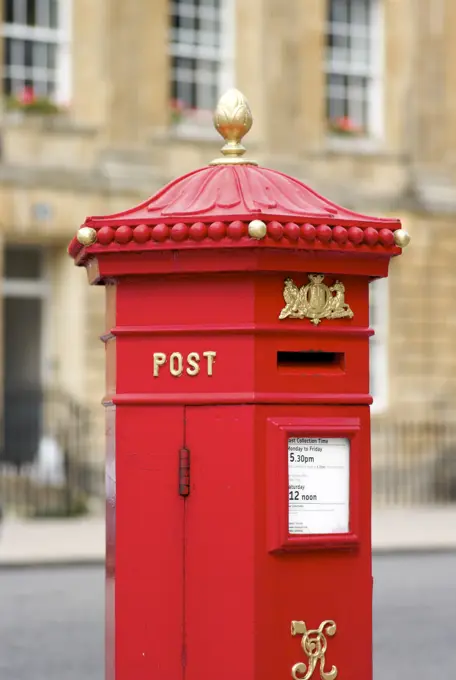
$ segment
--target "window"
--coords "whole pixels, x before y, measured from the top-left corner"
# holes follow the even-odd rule
[[[329,20],[327,32],[327,57],[326,62],[327,84],[327,117],[330,133],[344,135],[379,136],[381,132],[381,108],[382,28],[380,8],[380,0],[329,0]]]
[[[388,280],[386,278],[376,280],[370,284],[369,298],[370,320],[370,324],[376,333],[370,338],[370,391],[374,399],[373,408],[373,412],[378,412],[386,409],[388,398]]]
[[[234,66],[233,62],[234,22],[233,12],[234,0],[171,0],[171,48],[172,70],[171,95],[176,115],[191,112],[212,112],[221,93],[232,86]]]
[[[70,22],[71,0],[4,0],[4,23],[2,29],[4,45],[3,94],[20,97],[27,89],[37,97],[45,97],[62,104],[67,104],[70,96]]]

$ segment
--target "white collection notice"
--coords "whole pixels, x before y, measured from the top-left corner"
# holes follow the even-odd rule
[[[350,448],[348,439],[340,438],[301,438],[297,437],[288,439],[289,521],[289,534],[324,534],[345,533],[349,532],[349,466]]]

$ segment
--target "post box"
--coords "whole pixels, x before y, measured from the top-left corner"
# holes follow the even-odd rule
[[[372,677],[372,611],[369,350],[369,282],[387,275],[389,262],[410,241],[399,220],[368,217],[335,205],[298,180],[246,159],[241,141],[253,122],[248,104],[240,92],[233,89],[221,98],[213,119],[225,141],[221,158],[168,184],[148,201],[121,213],[87,218],[68,248],[77,265],[86,267],[90,284],[106,286],[106,393],[103,401],[106,411],[107,453],[106,679],[110,680],[264,680],[268,678],[367,680]]]

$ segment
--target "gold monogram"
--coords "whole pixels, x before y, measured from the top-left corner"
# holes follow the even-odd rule
[[[336,281],[333,286],[329,287],[323,283],[324,274],[308,274],[310,282],[300,288],[290,279],[286,279],[283,292],[284,300],[286,304],[279,315],[279,319],[292,318],[309,318],[313,324],[318,325],[322,319],[351,318],[355,315],[349,306],[345,301],[345,287],[340,281]]]
[[[295,664],[292,668],[291,673],[293,680],[309,680],[312,676],[319,661],[320,676],[322,680],[335,680],[338,674],[338,670],[336,666],[332,666],[331,670],[326,672],[324,669],[325,663],[325,656],[327,648],[327,642],[325,632],[327,636],[334,636],[336,632],[336,625],[334,621],[330,620],[326,620],[320,624],[319,629],[308,630],[304,621],[292,621],[291,626],[291,633],[293,636],[298,635],[302,635],[301,646],[308,659],[308,666],[301,662]]]

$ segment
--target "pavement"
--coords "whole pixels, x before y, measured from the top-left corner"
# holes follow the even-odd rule
[[[456,551],[456,503],[443,506],[393,507],[373,508],[372,519],[372,545],[374,553],[409,552],[433,552]]]
[[[17,566],[59,564],[98,564],[104,562],[105,540],[105,519],[101,516],[74,519],[25,520],[6,517],[0,529],[0,566]]]
[[[0,567],[99,564],[104,563],[105,537],[104,516],[98,516],[75,519],[27,520],[6,517],[0,529]],[[372,541],[374,554],[456,551],[456,504],[444,506],[373,508]]]

